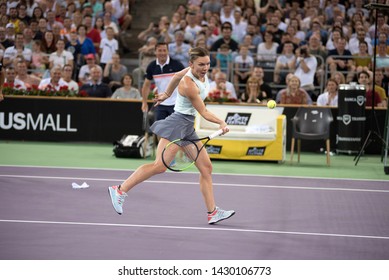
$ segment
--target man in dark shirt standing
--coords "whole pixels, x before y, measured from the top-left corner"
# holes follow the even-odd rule
[[[155,48],[156,60],[152,61],[147,67],[146,72],[144,83],[142,89],[142,111],[147,113],[148,109],[147,99],[150,92],[150,87],[153,79],[159,94],[165,91],[171,79],[175,73],[180,71],[184,69],[182,63],[174,59],[170,58],[168,50],[168,45],[165,43],[158,43]],[[158,106],[156,106],[154,110],[155,114],[155,120],[159,120],[164,119],[174,112],[174,107],[177,94],[177,90],[176,88],[172,95]]]
[[[211,55],[214,61],[216,61],[216,54],[220,48],[222,44],[227,44],[232,52],[238,52],[239,46],[239,44],[233,39],[232,38],[232,24],[227,21],[222,24],[221,29],[222,38],[219,39],[214,42],[211,47]],[[211,63],[211,67],[217,66],[212,64]]]
[[[231,36],[232,34],[232,24],[229,22],[224,22],[221,27],[222,38],[221,38],[214,42],[212,46],[211,47],[211,51],[216,53],[222,44],[226,44],[229,45],[230,50],[234,52],[237,51],[238,51],[239,45]]]
[[[85,84],[80,88],[80,92],[85,91],[88,95],[90,97],[106,98],[111,96],[112,94],[111,88],[106,84],[102,82],[102,72],[100,67],[96,66],[93,66],[90,71],[91,75],[91,80]]]

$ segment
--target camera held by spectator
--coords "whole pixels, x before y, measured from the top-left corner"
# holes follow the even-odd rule
[[[299,50],[299,56],[303,58],[305,58],[309,56],[309,52],[308,47],[307,45],[304,45],[300,47]]]

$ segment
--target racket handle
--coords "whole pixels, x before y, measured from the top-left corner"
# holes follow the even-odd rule
[[[209,134],[209,139],[212,139],[223,134],[223,130],[221,129],[215,132],[210,135]]]

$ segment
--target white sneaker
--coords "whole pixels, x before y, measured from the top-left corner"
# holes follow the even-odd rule
[[[125,193],[121,194],[118,193],[118,186],[113,186],[108,188],[109,196],[110,194],[112,204],[116,212],[120,215],[123,213],[123,205],[125,198],[125,197],[129,196]]]
[[[224,210],[218,207],[216,207],[214,211],[212,213],[208,214],[208,223],[210,224],[214,224],[223,220],[227,219],[231,217],[235,214],[235,211],[233,210]]]

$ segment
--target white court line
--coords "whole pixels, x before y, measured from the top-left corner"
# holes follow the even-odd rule
[[[280,178],[303,179],[312,179],[323,180],[356,181],[379,182],[388,182],[388,180],[379,179],[349,178],[343,178],[321,177],[299,176],[284,175],[260,174],[255,174],[233,173],[220,173],[214,172],[213,175],[228,176],[235,176],[258,177],[269,177]],[[5,167],[28,168],[37,168],[58,169],[62,169],[71,170],[69,169],[78,170],[99,170],[116,171],[120,171],[133,172],[136,170],[132,169],[108,168],[100,168],[96,167],[94,168],[84,167],[50,166],[43,166],[21,165],[1,165],[0,163],[0,167]],[[199,174],[195,171],[192,172],[186,171],[181,173],[194,174]]]
[[[239,184],[217,183],[214,182],[213,185],[216,186],[241,187],[254,188],[286,189],[308,190],[335,191],[343,191],[362,192],[385,193],[389,193],[389,190],[367,189],[340,188],[322,187],[309,187],[287,186],[268,185],[246,184]],[[43,179],[66,180],[96,181],[105,181],[116,182],[114,181],[122,182],[124,179],[100,178],[94,178],[72,177],[66,177],[44,176],[18,175],[4,174],[0,174],[0,177],[19,178]],[[186,185],[198,185],[198,182],[172,181],[164,181],[150,180],[146,180],[145,183],[165,184],[169,184],[171,185],[175,184]]]
[[[282,231],[265,230],[247,229],[225,228],[221,228],[216,226],[208,227],[192,227],[178,226],[156,225],[125,224],[103,223],[72,222],[51,221],[17,220],[0,220],[0,222],[9,223],[17,223],[40,224],[72,225],[87,226],[121,227],[144,228],[160,229],[187,230],[216,231],[230,232],[247,233],[264,233],[273,234],[296,235],[314,236],[335,237],[355,238],[372,239],[378,239],[389,240],[389,236],[380,236],[358,235],[340,234],[324,233],[304,232]]]

